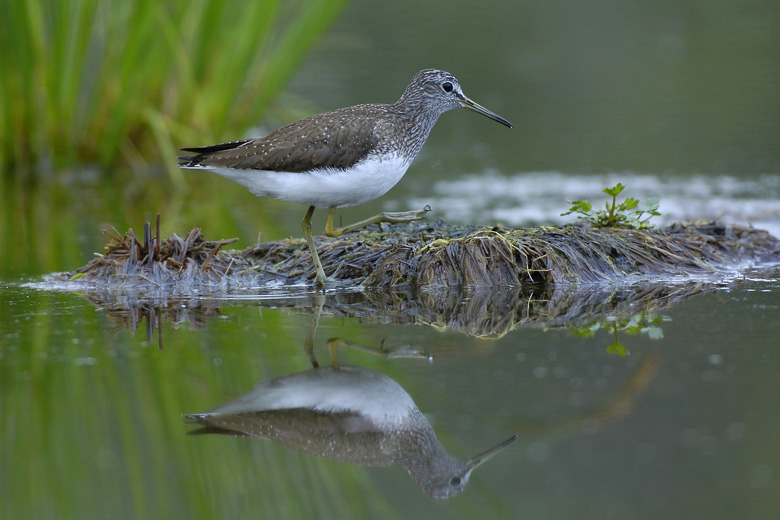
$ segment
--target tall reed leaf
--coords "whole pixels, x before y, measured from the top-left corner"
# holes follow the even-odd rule
[[[3,29],[0,33],[0,163],[12,177],[35,176],[49,165],[54,169],[82,163],[98,164],[105,171],[124,163],[171,161],[178,144],[234,138],[258,121],[268,104],[289,79],[299,63],[337,15],[347,0],[122,0],[6,0],[0,3]]]

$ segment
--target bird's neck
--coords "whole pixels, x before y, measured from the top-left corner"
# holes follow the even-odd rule
[[[436,106],[426,102],[421,97],[405,92],[403,96],[395,103],[395,107],[401,115],[418,124],[425,123],[422,126],[429,128],[433,126],[442,112],[436,108]]]
[[[413,148],[413,156],[417,154],[422,147],[441,113],[422,102],[422,100],[404,95],[395,105],[398,115],[409,122],[407,138],[411,139],[410,148]]]

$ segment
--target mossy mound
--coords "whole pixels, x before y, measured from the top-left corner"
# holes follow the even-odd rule
[[[375,288],[407,287],[513,287],[592,283],[628,283],[662,277],[716,275],[750,265],[780,261],[780,241],[764,231],[748,227],[716,224],[680,224],[657,230],[598,229],[575,226],[517,229],[452,226],[437,221],[433,223],[415,223],[377,232],[375,227],[336,238],[319,237],[315,239],[324,270],[336,287],[362,285]],[[314,275],[311,257],[303,239],[289,239],[261,244],[241,251],[221,251],[222,247],[237,240],[207,241],[196,227],[183,239],[175,234],[161,242],[158,221],[156,237],[152,236],[151,225],[146,222],[143,240],[139,240],[131,229],[123,237],[115,232],[103,255],[76,271],[59,275],[58,281],[73,281],[85,285],[131,289],[167,289],[177,293],[203,289],[227,291],[261,287],[310,283]]]

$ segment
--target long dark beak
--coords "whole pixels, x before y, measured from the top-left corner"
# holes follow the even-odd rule
[[[494,447],[482,453],[470,458],[468,464],[469,471],[470,471],[482,464],[507,447],[513,443],[518,439],[518,435],[514,435],[514,436]]]
[[[460,98],[460,102],[463,107],[469,109],[485,116],[510,128],[514,127],[510,122],[491,111],[485,108],[464,95]]]

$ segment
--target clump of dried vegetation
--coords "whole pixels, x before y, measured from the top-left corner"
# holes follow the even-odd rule
[[[742,263],[777,262],[780,258],[780,242],[767,232],[749,227],[724,225],[716,223],[680,224],[663,229],[592,228],[575,225],[518,229],[448,226],[438,221],[433,223],[416,223],[386,231],[366,230],[335,238],[317,237],[319,255],[327,275],[338,283],[379,288],[418,287],[512,287],[591,283],[632,282],[656,277],[710,275],[733,270]],[[222,291],[273,284],[303,284],[313,278],[315,270],[303,239],[289,239],[265,243],[239,251],[222,251],[223,247],[237,240],[206,241],[200,229],[194,228],[183,239],[175,234],[164,240],[160,240],[158,216],[156,235],[147,221],[141,239],[130,230],[123,236],[115,230],[106,234],[112,237],[104,253],[76,271],[60,275],[58,280],[78,282],[87,285],[131,289],[135,287],[169,289],[179,293],[205,288]]]

